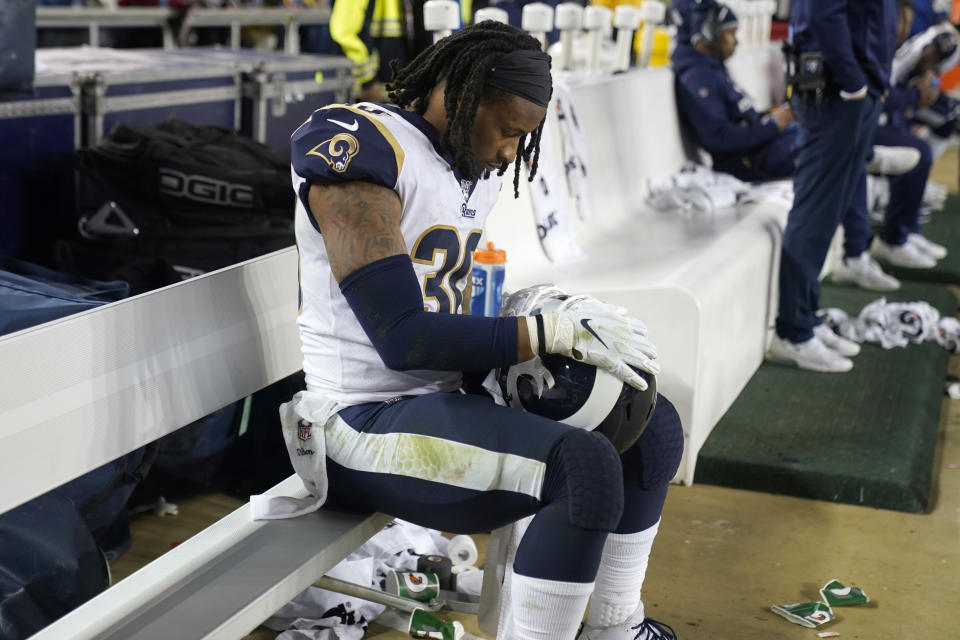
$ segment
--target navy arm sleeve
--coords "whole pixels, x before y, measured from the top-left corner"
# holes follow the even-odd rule
[[[695,69],[680,76],[677,85],[678,107],[694,130],[699,144],[709,152],[745,151],[769,142],[779,136],[779,129],[772,120],[763,123],[742,125],[729,119],[719,92],[712,77],[707,73]]]
[[[857,92],[867,85],[867,78],[855,55],[853,43],[847,17],[848,0],[809,0],[809,29],[820,45],[825,63],[833,73],[836,80],[842,90],[849,93]]]
[[[368,264],[348,275],[340,284],[340,289],[371,342],[386,366],[394,370],[422,369],[456,371],[486,370],[514,364],[518,361],[517,319],[513,317],[497,318],[429,312],[424,309],[422,295],[409,255],[394,255]]]

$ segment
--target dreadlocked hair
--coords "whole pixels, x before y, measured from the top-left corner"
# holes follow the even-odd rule
[[[422,52],[402,69],[397,59],[391,62],[393,80],[388,85],[388,93],[391,100],[401,108],[412,107],[420,116],[426,112],[430,93],[440,81],[446,80],[444,104],[448,123],[440,142],[453,153],[455,170],[466,176],[479,177],[481,173],[474,159],[471,136],[478,106],[484,101],[495,101],[507,98],[508,93],[484,85],[490,69],[501,55],[518,49],[541,50],[540,42],[515,27],[488,20],[472,25],[444,38]],[[544,121],[533,132],[519,139],[514,170],[514,196],[519,197],[519,180],[521,163],[526,162],[530,169],[529,182],[536,174],[540,152],[540,142]],[[505,162],[498,171],[498,175],[503,175],[509,167]]]

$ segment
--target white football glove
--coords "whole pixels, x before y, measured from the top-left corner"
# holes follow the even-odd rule
[[[656,376],[660,371],[655,347],[647,336],[647,328],[638,320],[629,316],[625,308],[604,303],[588,296],[570,296],[555,309],[529,318],[527,324],[532,346],[537,353],[551,353],[566,356],[604,369],[622,381],[642,391],[647,389],[647,383],[632,367]]]

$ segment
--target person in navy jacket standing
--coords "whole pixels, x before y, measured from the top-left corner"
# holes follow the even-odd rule
[[[810,370],[826,372],[846,372],[854,366],[848,356],[859,351],[857,344],[844,341],[827,347],[829,329],[817,321],[820,293],[819,278],[833,234],[853,200],[863,166],[868,156],[882,102],[888,88],[890,68],[897,37],[898,0],[794,0],[791,16],[791,42],[797,52],[823,56],[820,68],[825,84],[820,93],[805,92],[793,94],[792,107],[800,127],[795,148],[794,201],[784,234],[780,271],[779,313],[768,359]],[[813,63],[805,69],[817,68]]]

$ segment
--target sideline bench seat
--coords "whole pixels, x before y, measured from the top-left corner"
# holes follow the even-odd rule
[[[34,640],[74,639],[133,640],[203,639],[208,640],[233,640],[246,635],[389,523],[392,517],[381,514],[350,513],[325,509],[290,520],[252,521],[247,503],[33,636]],[[306,494],[302,483],[295,474],[266,493],[305,498]]]

